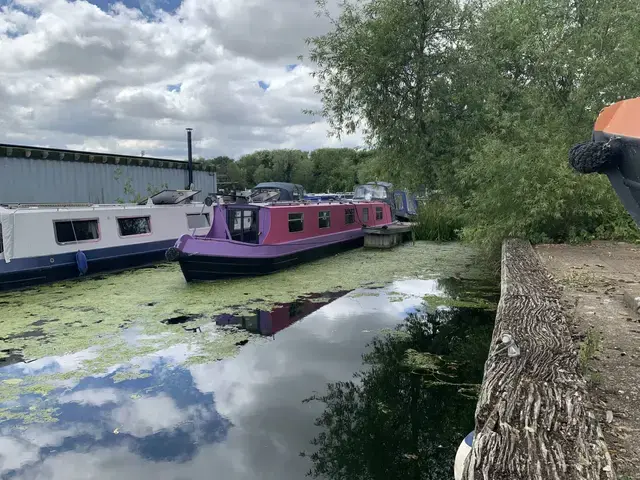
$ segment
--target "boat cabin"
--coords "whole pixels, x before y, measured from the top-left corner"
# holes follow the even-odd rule
[[[0,291],[75,277],[80,273],[126,269],[164,259],[164,253],[182,233],[207,234],[212,222],[211,212],[204,203],[190,201],[199,191],[185,191],[167,190],[149,198],[142,204],[12,204],[0,205]]]
[[[408,221],[414,218],[417,214],[417,201],[416,196],[411,194],[405,190],[398,190],[393,193],[395,217],[400,220]]]
[[[377,200],[382,201],[388,204],[392,210],[394,218],[402,221],[406,221],[410,220],[417,215],[417,203],[416,196],[410,193],[406,190],[393,190],[393,184],[386,182],[370,182],[366,184],[357,186],[354,192],[353,200]]]
[[[362,202],[358,203],[344,202],[298,202],[300,203],[242,204],[227,204],[217,207],[220,211],[220,217],[226,219],[225,231],[213,225],[207,238],[227,238],[233,241],[254,244],[280,243],[334,234],[349,230],[360,229],[364,226],[382,225],[392,222],[390,209],[382,202]]]
[[[369,182],[363,185],[359,185],[354,189],[353,200],[364,200],[368,201],[375,200],[379,200],[387,202],[391,196],[392,184],[387,182]]]
[[[179,262],[186,281],[203,280],[213,280],[221,278],[267,274],[309,261],[353,248],[361,247],[364,243],[365,227],[384,226],[393,223],[390,206],[380,201],[347,202],[343,201],[315,202],[302,201],[294,202],[273,202],[268,203],[220,204],[215,206],[213,224],[208,233],[202,236],[187,234],[181,236],[167,252],[167,259]]]

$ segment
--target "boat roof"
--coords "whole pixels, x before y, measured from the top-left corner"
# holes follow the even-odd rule
[[[594,126],[594,132],[602,132],[611,135],[615,135],[629,138],[640,139],[640,97],[638,97],[617,102],[603,109],[600,113]]]
[[[184,190],[166,189],[149,197],[138,203],[103,203],[105,204],[87,202],[83,203],[64,202],[60,203],[55,202],[45,203],[0,203],[0,209],[19,210],[45,210],[56,211],[61,209],[70,210],[120,209],[132,209],[150,206],[172,206],[170,205],[182,206],[192,204],[202,205],[202,202],[185,203],[201,191],[199,190]]]
[[[293,202],[258,203],[250,204],[245,204],[251,206],[258,206],[263,208],[278,209],[289,209],[293,207],[301,208],[313,207],[313,208],[334,206],[352,206],[364,204],[376,204],[383,205],[384,202],[377,200],[365,201],[361,200],[351,201],[352,200],[347,201],[336,199],[337,200],[325,201],[315,201]],[[243,208],[239,204],[236,208]],[[231,206],[235,204],[230,204]]]
[[[118,210],[116,211],[130,210],[157,209],[161,207],[166,207],[173,208],[180,207],[184,208],[188,206],[197,207],[201,207],[202,203],[195,202],[188,204],[164,205],[153,205],[121,204],[113,204],[69,203],[33,204],[0,204],[0,212],[16,212],[25,213],[46,212],[69,211],[85,211],[108,210]]]

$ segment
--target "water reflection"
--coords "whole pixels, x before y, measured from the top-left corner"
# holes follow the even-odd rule
[[[302,299],[299,307],[286,307],[267,323],[244,321],[245,327],[267,335],[279,332],[271,341],[248,342],[233,359],[188,366],[187,360],[194,354],[188,345],[178,345],[131,360],[131,364],[107,366],[104,371],[81,379],[67,378],[82,362],[96,360],[97,351],[90,349],[68,355],[40,359],[29,364],[19,363],[0,369],[0,380],[58,375],[55,389],[45,392],[35,391],[16,400],[0,396],[0,453],[0,477],[26,479],[126,478],[151,479],[207,479],[214,478],[300,480],[311,466],[310,458],[299,456],[313,437],[335,440],[338,433],[361,446],[318,443],[312,469],[330,461],[335,464],[364,465],[358,479],[370,470],[372,479],[383,476],[370,454],[386,449],[402,457],[393,463],[399,470],[391,478],[417,471],[414,463],[435,469],[455,452],[444,451],[452,441],[458,442],[473,414],[471,392],[465,384],[474,383],[485,359],[478,360],[482,346],[478,328],[491,326],[491,315],[424,303],[423,295],[445,295],[446,284],[433,280],[398,281],[384,289],[361,289],[348,294]],[[336,431],[334,424],[313,421],[328,416],[356,421],[354,433]],[[439,354],[436,371],[409,351]],[[29,413],[46,411],[51,423],[32,423]],[[361,395],[371,395],[371,401],[338,400],[337,391],[362,399]],[[355,436],[356,431],[388,442],[385,447]],[[327,403],[302,401],[315,392]],[[397,336],[379,335],[380,330],[397,328]],[[451,462],[442,466],[443,478],[450,478]],[[139,377],[126,377],[133,365]],[[364,351],[369,369],[362,369],[362,355]],[[136,342],[134,330],[123,332]],[[358,378],[349,381],[357,370],[364,370]]]
[[[364,368],[356,374],[354,380],[330,383],[326,393],[315,395],[304,401],[322,403],[325,409],[314,423],[323,430],[311,442],[314,447],[309,455],[312,461],[310,476],[330,479],[443,479],[452,477],[452,466],[459,442],[474,426],[475,403],[492,332],[493,312],[467,308],[437,308],[433,305],[423,305],[419,311],[411,314],[390,334],[374,338],[367,353],[363,357]],[[493,301],[492,292],[486,292]]]
[[[223,441],[232,424],[217,412],[214,397],[198,391],[189,369],[168,365],[165,359],[160,358],[147,372],[147,377],[116,382],[115,372],[105,377],[87,377],[71,388],[61,388],[48,394],[56,399],[48,404],[55,407],[55,423],[21,426],[22,417],[2,423],[2,439],[8,449],[2,451],[0,463],[2,478],[17,478],[51,458],[73,452],[77,454],[109,450],[121,447],[145,460],[179,462],[190,460],[203,445]],[[22,451],[18,457],[24,460],[8,469],[15,460],[10,460],[8,452],[18,448]],[[46,470],[39,473],[45,477],[55,476]],[[22,430],[23,435],[15,435]]]
[[[222,314],[215,317],[215,323],[219,326],[236,325],[251,332],[266,336],[272,335],[290,326],[294,323],[315,311],[350,292],[348,291],[340,291],[311,295],[299,298],[294,302],[278,305],[270,311],[261,310],[257,309],[253,315],[244,315]]]

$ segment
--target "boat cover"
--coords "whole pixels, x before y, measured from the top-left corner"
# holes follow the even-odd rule
[[[14,233],[14,219],[16,211],[0,208],[0,223],[2,230],[2,241],[4,252],[4,258],[5,262],[9,263],[13,257]]]
[[[280,194],[278,198],[279,201],[287,201],[302,200],[305,194],[303,185],[284,182],[263,182],[256,185],[252,190],[252,195],[262,190],[278,190]]]
[[[191,199],[202,190],[183,190],[165,189],[139,202],[138,205],[143,205],[148,204],[149,199],[155,205],[173,205],[183,203]]]

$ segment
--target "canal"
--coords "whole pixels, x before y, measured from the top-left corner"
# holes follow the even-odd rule
[[[492,331],[498,293],[496,280],[479,268],[479,258],[467,246],[418,243],[386,252],[354,251],[267,277],[186,286],[175,268],[167,265],[99,278],[68,282],[0,296],[0,477],[10,479],[138,478],[143,479],[374,479],[452,479],[453,458],[460,441],[473,427],[474,408]]]

